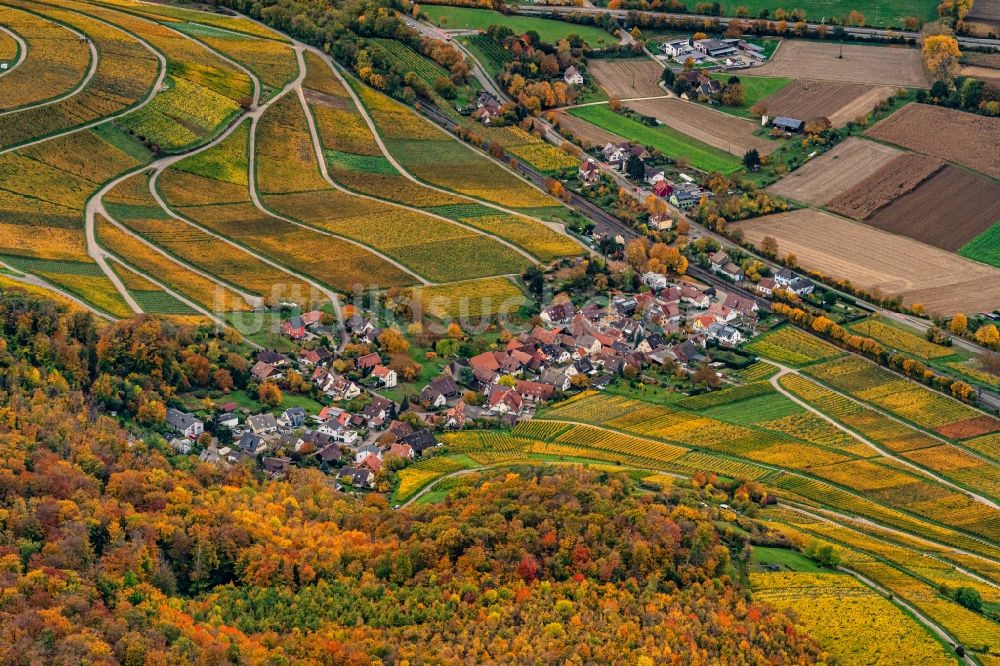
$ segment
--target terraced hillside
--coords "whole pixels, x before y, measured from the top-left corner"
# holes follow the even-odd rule
[[[384,141],[378,123],[387,117],[370,111],[326,56],[247,18],[129,0],[14,0],[0,9],[0,54],[9,65],[0,82],[0,262],[88,304],[112,319],[139,312],[223,320],[224,314],[290,299],[300,303],[336,300],[356,287],[426,286],[433,294],[463,297],[481,290],[512,297],[509,277],[532,264],[583,253],[584,248],[557,226],[536,219],[520,208],[537,210],[561,205],[499,165],[421,120],[414,112],[364,88],[359,94],[401,121]],[[390,149],[402,145],[432,149],[435,157],[461,155],[463,164],[445,171],[455,182],[440,178],[421,163],[398,158]]]
[[[778,499],[777,505],[762,512],[769,525],[803,547],[830,547],[849,571],[952,643],[961,643],[977,663],[995,663],[1000,656],[1000,624],[990,611],[976,612],[956,602],[946,591],[966,586],[981,595],[984,609],[1000,602],[1000,464],[996,443],[1000,421],[791,328],[784,328],[754,343],[753,350],[767,359],[770,370],[753,374],[761,379],[688,398],[635,391],[586,392],[539,411],[535,418],[504,432],[463,432],[445,435],[446,457],[403,471],[398,498],[416,497],[444,477],[478,466],[584,462],[598,468],[629,469],[642,478],[719,478],[754,482]],[[775,596],[764,579],[754,581],[763,598],[800,609],[806,622],[826,627],[832,653],[844,658],[871,649],[852,640],[852,634],[809,615],[845,591],[824,600],[797,585]],[[863,591],[847,579],[834,583]],[[917,645],[912,636],[902,642],[911,650]]]

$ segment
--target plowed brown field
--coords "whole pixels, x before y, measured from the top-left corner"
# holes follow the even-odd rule
[[[764,236],[774,236],[782,253],[794,252],[803,268],[818,270],[827,275],[850,280],[855,285],[869,288],[878,287],[888,294],[901,294],[907,304],[922,303],[930,312],[943,313],[988,311],[1000,306],[1000,270],[962,258],[952,253],[900,236],[812,209],[801,210],[735,223],[749,241],[759,244]]]
[[[866,131],[869,136],[965,166],[1000,179],[1000,118],[992,118],[947,108],[914,103],[908,105]]]
[[[561,129],[567,130],[585,145],[588,144],[602,147],[608,143],[622,143],[628,140],[618,135],[598,127],[593,124],[564,112],[557,112],[555,115]]]
[[[924,181],[943,167],[944,163],[936,158],[914,153],[904,153],[899,155],[866,178],[827,202],[826,206],[829,210],[856,220],[864,220],[876,211],[913,190]]]
[[[896,89],[888,86],[871,86],[863,84],[820,81],[803,81],[792,83],[766,99],[769,116],[787,116],[807,121],[814,118],[825,117],[829,119],[834,127],[841,127],[850,121],[871,111],[878,102],[893,96]]]
[[[654,117],[675,130],[715,147],[741,157],[751,148],[756,148],[762,154],[767,154],[777,148],[778,144],[764,138],[752,135],[757,127],[756,123],[721,112],[696,103],[675,98],[627,102],[626,106],[646,115]]]
[[[870,141],[851,137],[824,154],[811,160],[767,189],[784,197],[816,206],[823,206],[827,201],[860,182],[902,153],[897,149]]]
[[[918,50],[904,47],[852,45],[842,45],[842,59],[840,44],[798,40],[784,40],[770,62],[761,67],[740,72],[740,76],[746,75],[773,76],[820,80],[912,87],[928,87]]]
[[[610,96],[622,99],[668,95],[666,91],[658,85],[664,68],[650,59],[593,59],[588,62],[588,71]]]
[[[1000,220],[1000,186],[980,175],[954,166],[946,166],[909,193],[899,198],[870,217],[866,223],[884,230],[910,237],[946,250],[955,251]]]

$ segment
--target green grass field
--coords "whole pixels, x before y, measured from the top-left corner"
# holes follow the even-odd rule
[[[800,9],[804,11],[808,21],[819,22],[825,18],[829,24],[831,17],[844,17],[855,9],[859,11],[866,17],[866,25],[885,27],[903,27],[904,17],[914,16],[925,21],[935,20],[937,3],[932,0],[878,0],[861,4],[836,0],[799,0],[793,3],[788,3],[777,0],[741,0],[737,2],[723,4],[726,14],[733,14],[738,6],[747,7],[751,16],[757,17],[762,9],[768,9],[772,15],[779,7],[789,11],[793,9]]]
[[[974,238],[957,251],[962,256],[994,266],[1000,267],[1000,222],[997,222],[990,228]]]
[[[751,563],[757,570],[767,565],[779,565],[784,569],[799,572],[819,572],[830,571],[821,568],[813,561],[801,553],[788,549],[772,547],[754,546],[752,550]]]
[[[757,102],[774,94],[792,82],[792,79],[780,77],[740,77],[738,71],[728,73],[713,73],[708,76],[725,84],[732,75],[739,77],[744,91],[744,105],[740,107],[719,106],[715,108],[730,114],[746,118],[757,118],[748,111]]]
[[[742,164],[736,157],[692,138],[667,126],[650,127],[616,113],[605,105],[571,108],[570,113],[597,126],[629,139],[654,148],[673,158],[684,157],[694,167],[704,171],[716,171],[726,174],[739,170]]]
[[[491,25],[505,25],[519,35],[532,30],[537,32],[542,40],[549,43],[554,43],[572,34],[580,36],[593,48],[617,43],[617,38],[600,28],[547,19],[517,16],[508,16],[492,10],[456,7],[423,5],[422,10],[436,25],[448,29],[484,30]]]

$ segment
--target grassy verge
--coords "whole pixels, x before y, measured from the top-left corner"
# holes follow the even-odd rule
[[[570,113],[597,126],[624,137],[655,149],[673,158],[685,158],[693,167],[707,172],[716,171],[726,174],[733,173],[741,168],[741,162],[735,157],[686,135],[665,125],[651,127],[616,113],[605,105],[571,108]]]

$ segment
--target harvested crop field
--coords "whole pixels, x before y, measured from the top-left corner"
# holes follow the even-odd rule
[[[585,145],[603,146],[609,143],[621,143],[628,140],[623,137],[596,126],[587,121],[564,112],[556,112],[555,116],[560,128],[571,133]]]
[[[944,162],[935,158],[915,153],[901,153],[864,179],[827,202],[826,207],[833,212],[858,220],[864,220],[881,208],[890,204],[898,198],[910,192],[944,166]]]
[[[628,102],[627,106],[642,114],[655,117],[666,125],[711,146],[741,157],[751,148],[755,148],[762,154],[768,154],[778,147],[775,143],[765,138],[754,136],[753,132],[757,127],[756,123],[714,110],[696,103],[674,98]]]
[[[835,128],[841,127],[848,122],[866,114],[872,110],[878,102],[894,96],[896,89],[889,86],[872,86],[863,84],[825,81],[799,80],[787,86],[765,100],[769,115],[799,118],[807,121],[814,118],[827,117]]]
[[[938,171],[910,193],[902,196],[870,217],[865,223],[890,232],[904,235],[946,250],[955,251],[1000,220],[1000,186],[978,174],[949,165]]]
[[[952,253],[900,236],[812,209],[801,210],[758,218],[735,224],[751,242],[759,245],[765,235],[776,238],[781,253],[795,253],[801,266],[837,278],[850,280],[853,285],[868,288],[879,287],[884,293],[901,295],[907,304],[922,303],[929,312],[943,313],[987,311],[1000,306],[1000,270],[967,260]]]
[[[644,58],[634,59],[591,59],[588,64],[588,71],[610,96],[622,99],[657,96],[666,96],[668,93],[658,85],[664,68],[652,60]]]
[[[841,48],[840,44],[798,40],[784,40],[771,60],[764,66],[743,72],[739,75],[781,76],[794,78],[911,87],[928,87],[918,50],[904,47],[854,45],[843,44],[843,59],[839,58]]]
[[[875,138],[965,166],[996,178],[1000,178],[1000,126],[1000,118],[993,118],[942,107],[912,103],[872,127],[865,133]]]
[[[832,198],[856,185],[901,154],[900,150],[871,141],[850,137],[824,154],[809,161],[768,188],[771,192],[790,199],[817,206],[823,206]]]

